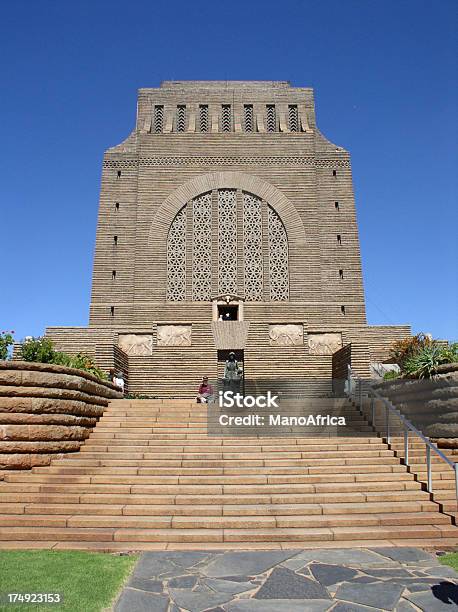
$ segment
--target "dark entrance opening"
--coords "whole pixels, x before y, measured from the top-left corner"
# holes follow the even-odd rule
[[[238,321],[238,305],[233,305],[220,304],[218,307],[218,321]]]

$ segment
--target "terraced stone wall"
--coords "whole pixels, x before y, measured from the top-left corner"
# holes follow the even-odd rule
[[[458,364],[446,364],[438,367],[437,374],[432,380],[397,380],[382,383],[376,387],[382,394],[389,398],[398,409],[416,426],[438,443],[442,447],[458,448]]]
[[[19,361],[0,361],[0,470],[11,469],[26,469],[36,466],[49,464],[51,459],[64,453],[77,451],[99,419],[111,399],[121,398],[122,394],[110,383],[104,382],[83,371],[50,364],[42,364]]]

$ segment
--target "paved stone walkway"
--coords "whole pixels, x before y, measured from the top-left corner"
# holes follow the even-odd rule
[[[370,612],[376,610],[404,612],[423,610],[427,612],[458,611],[458,574],[450,568],[439,564],[435,556],[417,548],[377,548],[373,549],[338,549],[273,551],[169,552],[143,553],[115,607],[116,612],[317,612],[332,610],[334,612]]]

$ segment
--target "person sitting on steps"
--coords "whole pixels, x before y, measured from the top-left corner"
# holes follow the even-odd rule
[[[198,390],[197,403],[208,403],[211,399],[213,395],[213,389],[212,385],[208,381],[208,377],[204,376]]]

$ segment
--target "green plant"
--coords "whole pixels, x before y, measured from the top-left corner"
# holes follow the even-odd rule
[[[22,359],[29,362],[50,363],[54,363],[55,353],[51,339],[44,337],[30,337],[25,339],[22,344],[21,351]]]
[[[8,359],[9,353],[9,347],[14,344],[14,339],[13,334],[15,333],[14,330],[8,331],[5,330],[0,333],[0,360],[4,360]]]
[[[420,351],[423,347],[428,346],[433,342],[432,338],[423,333],[416,334],[418,335],[395,342],[390,351],[390,356],[394,362],[398,364],[402,372],[404,371],[404,363]]]
[[[433,342],[433,343],[424,346],[415,353],[404,362],[404,372],[409,376],[420,379],[427,378],[431,378],[435,373],[438,366],[447,363],[451,363],[451,353],[448,345],[444,346]]]
[[[55,350],[51,340],[45,337],[39,337],[35,338],[28,338],[23,342],[21,350],[23,360],[31,362],[48,363],[83,370],[97,377],[102,380],[106,380],[107,376],[95,363],[92,358],[85,354],[81,353],[73,355]]]
[[[400,372],[392,370],[385,372],[384,377],[383,375],[384,380],[391,380],[399,378],[400,374]]]

